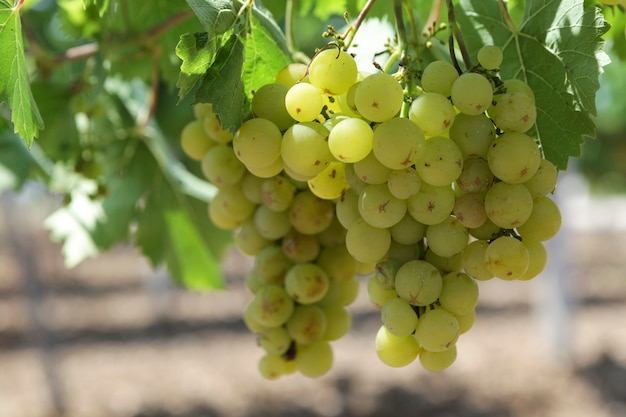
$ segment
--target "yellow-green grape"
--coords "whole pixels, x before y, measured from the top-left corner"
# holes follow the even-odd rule
[[[495,224],[488,218],[482,226],[475,228],[469,229],[470,235],[475,238],[485,240],[490,240],[494,238],[502,231],[501,227]]]
[[[336,124],[331,130],[328,139],[328,145],[331,152],[336,159],[342,162],[349,163],[354,163],[366,157],[372,149],[373,131],[369,124],[363,120],[358,118],[347,118]]]
[[[267,239],[272,240],[280,239],[288,233],[291,227],[289,216],[287,211],[279,212],[273,211],[263,205],[257,207],[254,216],[255,224],[260,235]]]
[[[477,56],[478,61],[480,65],[484,68],[488,70],[494,70],[498,68],[501,64],[503,59],[503,54],[502,49],[494,45],[483,45],[479,50]]]
[[[452,313],[440,308],[428,310],[420,316],[415,332],[415,338],[422,348],[431,352],[442,352],[451,348],[454,346],[460,334],[460,327],[457,319]]]
[[[329,247],[322,249],[316,261],[319,266],[324,269],[331,280],[338,281],[345,281],[351,279],[356,273],[356,261],[351,256],[344,245],[334,247]]]
[[[400,221],[390,228],[390,231],[392,239],[397,242],[406,245],[410,245],[418,243],[425,236],[426,226],[414,219],[408,212]]]
[[[241,179],[245,171],[245,167],[234,154],[232,148],[226,145],[217,145],[210,148],[204,156],[201,162],[201,169],[205,177],[218,188],[238,183]]]
[[[510,229],[522,226],[529,218],[533,210],[533,199],[528,189],[521,184],[512,184],[500,182],[493,185],[491,189],[485,194],[485,210],[488,217],[494,224],[506,229]]]
[[[267,353],[271,355],[283,355],[289,348],[292,342],[292,340],[284,326],[278,326],[265,329],[259,333],[259,339],[258,337],[259,344],[265,351]]]
[[[242,222],[231,217],[230,214],[223,209],[223,205],[210,203],[208,206],[208,214],[209,218],[214,225],[219,228],[225,230],[234,230],[241,226]]]
[[[295,171],[286,164],[283,164],[283,170],[290,178],[296,182],[301,182],[306,183],[309,179],[313,178],[313,177],[318,174],[310,175],[304,175]]]
[[[282,376],[286,374],[286,369],[285,360],[281,356],[277,355],[270,354],[266,354],[258,361],[258,370],[262,377],[268,380],[275,380]]]
[[[337,304],[344,306],[352,304],[357,297],[359,292],[359,281],[355,275],[350,278],[336,283],[339,285],[339,295],[337,299]]]
[[[256,273],[253,268],[246,276],[245,279],[245,284],[247,289],[253,294],[255,294],[259,289],[265,285],[265,284],[261,282],[258,278]]]
[[[508,79],[503,81],[503,88],[506,93],[516,92],[525,94],[535,102],[535,96],[533,91],[531,87],[527,83],[522,80],[518,79]],[[498,96],[494,97],[497,101]]]
[[[487,190],[491,187],[494,178],[492,173],[486,160],[478,157],[471,157],[464,160],[461,173],[457,179],[456,184],[460,190],[466,193],[480,193]]]
[[[423,156],[426,143],[423,132],[416,123],[407,118],[393,118],[378,125],[374,132],[373,145],[373,152],[376,157],[382,164],[391,169],[404,169],[416,164]]]
[[[206,132],[209,137],[216,142],[223,144],[227,144],[233,139],[233,135],[231,131],[223,129],[216,114],[212,112],[205,114],[203,121],[203,125]]]
[[[469,231],[458,219],[453,216],[448,216],[443,222],[428,226],[426,233],[426,239],[430,250],[443,257],[448,257],[461,252],[467,246],[469,237]]]
[[[359,262],[368,263],[376,263],[385,256],[391,244],[391,236],[389,230],[385,228],[377,228],[367,223],[363,218],[356,219],[348,228],[346,236],[346,246],[351,255]]]
[[[270,178],[275,176],[281,173],[285,167],[284,167],[282,159],[279,157],[275,162],[268,166],[262,167],[254,167],[248,166],[247,169],[251,174],[260,178]]]
[[[491,120],[483,113],[476,115],[470,115],[458,113],[449,129],[449,136],[457,145],[465,157],[486,157],[489,147],[496,136],[495,128]]]
[[[423,349],[419,355],[419,361],[422,367],[428,371],[437,372],[445,370],[453,364],[457,357],[457,350],[456,345],[454,345],[447,350],[440,352],[433,352]]]
[[[282,286],[274,285],[266,285],[259,289],[256,293],[252,302],[251,313],[258,323],[266,327],[274,327],[283,325],[291,318],[295,310],[294,302]]]
[[[460,334],[463,334],[473,327],[476,317],[476,312],[477,311],[473,310],[467,314],[461,315],[455,314],[460,327]]]
[[[418,245],[404,245],[392,240],[388,251],[384,258],[387,259],[395,259],[403,263],[419,258],[422,253]]]
[[[370,152],[365,158],[357,162],[352,165],[355,174],[360,181],[365,184],[386,184],[391,173],[392,169],[382,164],[377,158],[373,152]],[[356,192],[358,188],[354,188]],[[366,187],[364,184],[362,188]],[[359,190],[360,193],[363,190]]]
[[[486,240],[475,240],[468,245],[463,252],[462,259],[462,266],[464,271],[476,280],[484,281],[492,279],[494,276],[492,272],[487,268],[485,261],[485,252],[490,243]]]
[[[532,193],[533,197],[545,195],[552,192],[556,188],[558,176],[558,172],[557,169],[553,163],[546,159],[542,159],[536,173],[522,184]]]
[[[251,217],[244,221],[239,229],[234,236],[234,242],[237,248],[246,255],[255,256],[262,249],[270,245],[271,241],[262,236],[258,231],[253,217]]]
[[[436,93],[426,92],[415,99],[411,104],[408,115],[410,119],[418,125],[426,137],[438,136],[444,134],[450,127],[455,117],[455,112],[454,108],[446,96]]]
[[[297,352],[295,360],[297,370],[303,375],[310,378],[317,378],[327,373],[332,368],[333,362],[333,352],[329,343],[325,341],[320,341],[307,345],[297,345]]]
[[[512,92],[506,93],[500,96],[495,106],[489,112],[492,119],[498,128],[505,132],[526,132],[534,125],[537,117],[536,108],[534,101],[523,93]]]
[[[423,224],[427,225],[431,225],[439,223],[446,219],[451,213],[453,209],[455,201],[455,197],[454,192],[450,186],[433,186],[423,182],[418,193],[410,197],[407,201],[407,211],[414,219]]]
[[[340,223],[344,228],[348,229],[352,222],[360,218],[359,210],[358,206],[359,196],[349,189],[336,201],[336,216]]]
[[[282,132],[295,123],[295,121],[286,109],[285,100],[286,95],[289,88],[282,84],[278,83],[273,83],[264,85],[255,92],[251,101],[251,108],[253,113],[256,118],[263,118],[273,122],[278,128]]]
[[[334,341],[339,339],[345,335],[350,329],[352,322],[352,316],[349,310],[347,310],[343,305],[330,305],[323,308],[326,318],[327,326],[326,331],[322,337],[322,340],[329,341]]]
[[[451,64],[445,61],[434,61],[427,65],[423,72],[421,80],[421,84],[424,91],[441,94],[443,96],[448,97],[451,95],[452,85],[459,75],[455,67]]]
[[[265,179],[258,177],[254,175],[249,172],[245,172],[240,182],[242,190],[247,199],[256,204],[260,204],[263,202],[262,189],[262,185]]]
[[[324,105],[324,99],[322,93],[314,86],[305,82],[301,82],[292,86],[287,92],[285,96],[285,106],[288,113],[292,118],[299,122],[309,122],[315,120],[320,114]]]
[[[203,120],[206,115],[213,112],[211,103],[199,103],[192,106],[195,119],[199,120]]]
[[[297,305],[286,323],[287,330],[294,341],[299,344],[308,344],[313,343],[321,339],[326,330],[326,317],[322,309],[316,305]]]
[[[266,179],[262,184],[261,187],[263,202],[271,211],[284,211],[290,207],[296,190],[295,186],[286,178],[282,176],[277,176]]]
[[[332,200],[341,197],[349,187],[345,173],[345,164],[341,162],[330,162],[326,168],[314,177],[307,181],[309,188],[313,194],[320,198],[327,200]]]
[[[307,70],[307,65],[302,63],[290,63],[281,69],[277,74],[275,78],[275,83],[278,83],[284,85],[289,88],[290,87],[301,81],[305,78]]]
[[[243,311],[242,318],[246,326],[251,332],[255,333],[259,333],[268,328],[264,326],[257,320],[256,315],[254,300],[251,300],[245,307]],[[258,288],[257,291],[252,294],[258,293]]]
[[[431,304],[437,300],[441,291],[442,285],[442,278],[440,273],[437,268],[428,262],[421,260],[413,260],[403,264],[398,270],[395,277],[395,289],[399,297],[416,306],[425,306]]]
[[[349,189],[358,195],[364,189],[367,184],[360,179],[358,175],[355,171],[355,164],[346,164],[345,173],[347,182],[349,186]],[[371,153],[364,159],[364,160],[358,162],[360,163],[366,160],[371,157],[378,165],[382,166]],[[388,170],[387,172],[387,180],[388,178],[388,173],[391,171],[387,169],[389,168],[383,167]],[[385,181],[380,182],[384,183]]]
[[[462,113],[470,115],[479,115],[488,109],[491,105],[493,97],[493,90],[491,84],[487,78],[480,74],[476,73],[464,73],[452,84],[451,97],[453,103],[458,109]]]
[[[538,146],[531,137],[523,133],[517,132],[508,132],[495,139],[488,150],[487,160],[490,168],[494,175],[503,181],[510,183],[522,183],[532,177],[537,171],[541,162],[541,155]]]
[[[383,324],[379,329],[376,335],[375,340],[376,353],[381,362],[390,367],[403,367],[412,363],[417,357],[420,352],[420,346],[412,335],[401,337],[394,336]]]
[[[313,235],[320,233],[330,226],[334,215],[334,207],[332,201],[320,199],[308,190],[304,190],[297,193],[289,210],[289,219],[293,227],[301,233]]]
[[[520,240],[509,236],[502,236],[491,242],[485,251],[485,262],[487,267],[495,277],[505,280],[514,280],[520,278],[527,272],[529,265],[529,251]]]
[[[401,85],[397,79],[389,74],[381,73],[377,73],[368,76],[362,80],[356,89],[354,95],[354,103],[360,115],[367,120],[375,122],[383,122],[392,118],[397,115],[400,110],[403,103],[404,95]]]
[[[391,194],[388,188],[385,184],[379,184],[377,185],[368,185],[362,192],[359,197],[359,212],[361,216],[366,222],[375,227],[382,228],[387,228],[392,226],[399,222],[405,215],[407,204],[405,200],[398,199]]]
[[[522,225],[517,227],[518,234],[524,239],[541,242],[549,240],[556,235],[560,228],[562,220],[560,210],[554,201],[545,196],[538,196],[533,199],[533,207],[529,218]]]
[[[329,131],[319,123],[308,122],[294,125],[287,130],[283,136],[281,147],[281,154],[284,164],[288,166],[296,173],[309,179],[320,173],[333,159],[327,143]]]
[[[271,245],[262,249],[255,258],[254,263],[254,272],[260,282],[264,284],[278,284],[282,285],[284,281],[285,275],[294,263],[285,255],[280,245]]]
[[[370,302],[373,306],[377,308],[382,309],[383,305],[389,300],[398,297],[395,289],[391,288],[387,288],[378,280],[376,276],[371,276],[367,282],[367,290],[368,298]]]
[[[328,290],[329,286],[329,279],[324,270],[316,264],[310,263],[299,263],[292,266],[288,271],[285,277],[285,288],[288,293],[297,303],[304,304],[312,304],[322,299]]]
[[[241,223],[251,216],[256,209],[256,205],[248,200],[243,193],[239,185],[233,185],[218,189],[211,203],[213,205],[220,205],[223,211],[227,213],[231,219]]]
[[[383,305],[381,312],[382,323],[390,333],[398,337],[410,336],[414,331],[418,320],[417,315],[412,306],[405,300],[401,298],[392,298]]]
[[[361,81],[356,81],[348,90],[347,92],[337,96],[336,95],[336,99],[340,109],[340,113],[346,116],[351,117],[361,117],[354,103],[354,98],[356,90]]]
[[[463,161],[463,157],[459,148],[451,139],[439,136],[427,139],[424,149],[424,153],[416,165],[417,171],[423,181],[435,186],[443,186],[448,185],[457,180],[462,171]]]
[[[356,80],[358,75],[357,64],[353,57],[348,53],[338,49],[330,48],[322,51],[315,55],[309,66],[309,79],[311,84],[326,94],[337,95],[345,93]]]
[[[198,161],[202,160],[202,159],[208,150],[215,145],[214,141],[210,139],[204,130],[203,123],[197,119],[188,123],[181,132],[180,141],[181,147],[185,154],[191,158]]]
[[[518,278],[520,280],[526,281],[534,278],[542,272],[546,265],[547,261],[547,252],[545,248],[541,242],[532,241],[528,240],[522,240],[522,242],[528,250],[529,254],[529,265],[528,269],[524,275]]]
[[[485,209],[484,196],[478,193],[467,193],[459,196],[456,199],[453,211],[454,216],[458,219],[461,224],[468,228],[477,228],[484,224],[488,217]]]
[[[337,248],[345,245],[345,238],[347,231],[340,223],[335,215],[330,225],[326,229],[316,236],[322,246],[330,248]]]
[[[424,260],[430,263],[438,269],[442,275],[452,272],[456,272],[460,270],[462,266],[462,252],[453,255],[448,257],[443,257],[437,254],[429,249],[423,256]]]
[[[415,168],[410,167],[404,169],[396,170],[392,170],[387,181],[387,187],[393,196],[400,199],[407,199],[419,191],[422,181]]]
[[[321,248],[317,236],[313,235],[306,235],[292,229],[282,238],[281,243],[283,253],[292,261],[298,263],[302,263],[311,262],[316,259],[320,252]]]
[[[459,272],[452,272],[445,275],[442,280],[443,284],[439,298],[439,302],[442,308],[456,316],[468,314],[474,310],[478,302],[478,296],[479,290],[475,280],[465,273]]]

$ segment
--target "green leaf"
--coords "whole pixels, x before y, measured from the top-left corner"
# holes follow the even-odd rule
[[[599,85],[598,79],[604,65],[608,64],[608,59],[602,50],[603,44],[601,36],[609,29],[598,8],[583,9],[583,0],[527,0],[522,21],[517,30],[512,30],[503,17],[496,0],[462,0],[456,14],[466,44],[472,56],[476,56],[478,49],[485,44],[494,44],[503,48],[504,58],[500,74],[503,79],[518,78],[525,80],[535,92],[538,116],[535,129],[532,133],[542,146],[545,157],[564,170],[571,156],[580,156],[580,148],[584,136],[595,137],[595,128],[591,116],[596,114],[595,98]]]
[[[0,75],[0,103],[6,101],[12,112],[12,120],[15,132],[21,136],[28,147],[37,136],[39,131],[44,128],[44,124],[32,94],[29,83],[28,71],[26,66],[19,9],[21,1],[14,5],[10,0],[0,0]]]
[[[216,54],[218,47],[218,38],[209,36],[207,32],[202,33],[188,33],[181,35],[180,41],[176,47],[176,54],[183,62],[180,68],[180,74],[176,85],[179,89],[179,102],[183,100],[201,79],[215,59]]]
[[[211,35],[225,33],[234,23],[237,17],[237,13],[234,7],[232,0],[186,0],[200,21],[204,29]]]

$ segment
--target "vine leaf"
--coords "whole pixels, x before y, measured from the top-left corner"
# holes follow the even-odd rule
[[[502,79],[517,78],[525,80],[535,92],[537,111],[536,127],[530,132],[541,144],[545,157],[561,169],[566,169],[569,157],[580,157],[580,146],[586,137],[595,137],[595,126],[591,117],[596,114],[595,98],[599,85],[598,79],[604,65],[609,63],[608,57],[602,50],[604,44],[601,37],[609,28],[599,9],[592,7],[585,9],[583,0],[562,1],[558,0],[527,0],[522,21],[516,30],[506,23],[497,1],[493,0],[461,0],[457,17],[465,42],[474,58],[482,44],[493,44],[503,48],[504,58],[500,73]]]
[[[44,123],[33,97],[30,87],[27,67],[25,62],[24,47],[21,24],[19,13],[23,0],[19,0],[16,4],[12,4],[11,0],[0,0],[0,75],[0,103],[6,101],[12,112],[12,119],[14,130],[25,142],[28,147],[38,135],[39,130],[44,129]]]

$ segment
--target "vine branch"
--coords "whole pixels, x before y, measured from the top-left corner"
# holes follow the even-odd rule
[[[357,18],[354,23],[348,27],[347,32],[344,37],[345,37],[345,47],[346,49],[351,45],[358,30],[361,25],[375,2],[375,0],[368,0],[359,14]]]
[[[454,6],[452,0],[446,0],[446,4],[448,9],[448,19],[450,27],[449,45],[451,58],[455,66],[459,72],[462,72],[456,59],[454,44],[454,40],[455,38],[459,47],[466,69],[470,69],[472,65],[468,50],[463,40],[462,35],[457,25],[454,10]]]

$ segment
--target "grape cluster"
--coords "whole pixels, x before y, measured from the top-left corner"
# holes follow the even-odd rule
[[[241,251],[256,258],[246,283],[254,297],[244,310],[244,320],[265,352],[259,362],[259,370],[268,380],[297,371],[312,378],[325,374],[333,365],[331,342],[348,332],[352,319],[346,307],[357,297],[357,274],[372,273],[367,286],[370,301],[381,310],[382,325],[374,340],[380,361],[392,367],[406,366],[417,358],[426,370],[443,370],[456,360],[456,339],[473,325],[478,297],[477,279],[529,280],[538,274],[547,262],[543,243],[560,229],[560,211],[547,195],[556,187],[557,169],[541,156],[540,148],[526,132],[535,124],[536,110],[533,92],[521,79],[501,80],[496,75],[503,56],[499,48],[487,45],[478,53],[479,67],[462,75],[448,62],[434,61],[423,70],[419,94],[410,97],[397,77],[384,73],[366,74],[359,72],[353,56],[337,48],[323,49],[308,66],[293,63],[279,71],[274,82],[255,91],[251,104],[253,116],[234,133],[222,130],[210,104],[195,105],[196,119],[182,131],[181,146],[189,156],[200,161],[204,176],[219,189],[208,209],[210,218],[219,227],[234,231],[234,242]]]

